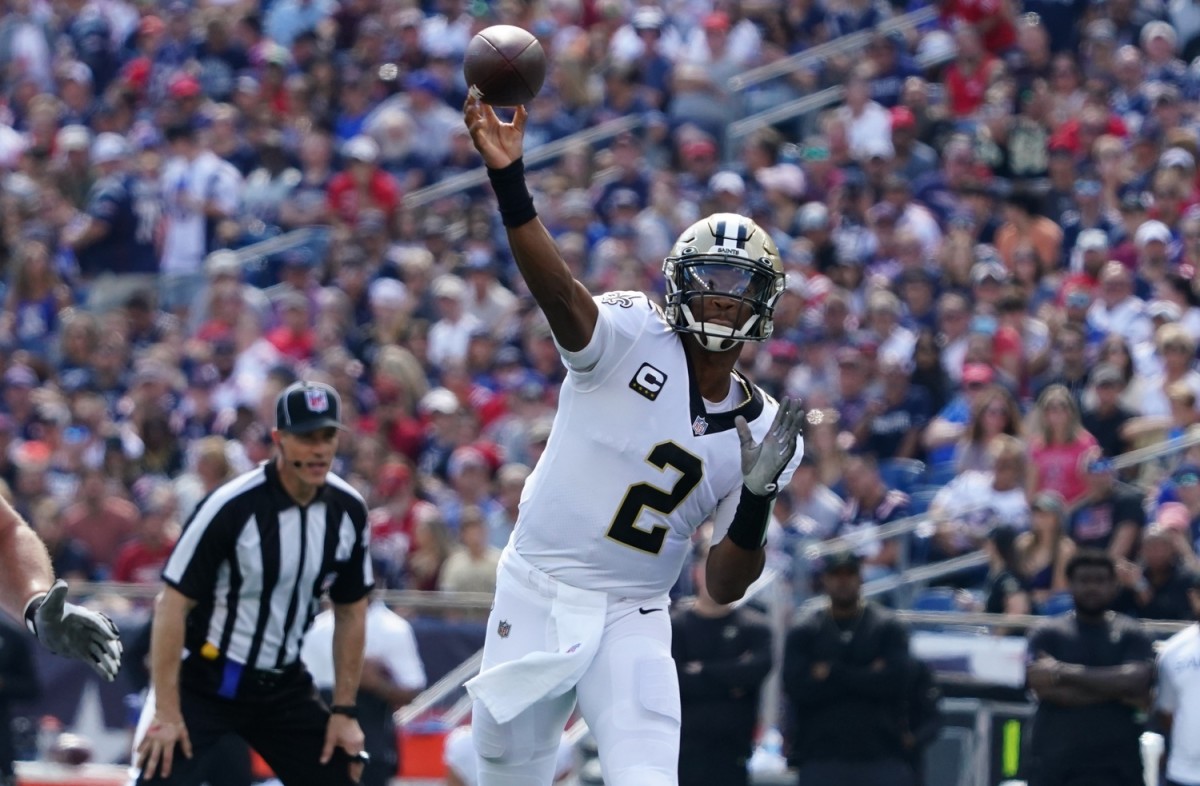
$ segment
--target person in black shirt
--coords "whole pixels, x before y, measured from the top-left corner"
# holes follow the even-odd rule
[[[1108,363],[1102,363],[1093,370],[1090,379],[1095,395],[1094,403],[1086,404],[1081,415],[1081,422],[1085,429],[1095,437],[1105,455],[1112,456],[1122,455],[1132,449],[1132,443],[1123,432],[1125,425],[1136,415],[1121,405],[1120,397],[1126,385],[1120,370]],[[1082,338],[1080,344],[1082,352]]]
[[[1067,532],[1079,547],[1104,549],[1116,559],[1128,559],[1134,552],[1146,519],[1142,495],[1137,489],[1118,481],[1112,461],[1101,457],[1097,449],[1082,458],[1085,468],[1086,492],[1069,518]]]
[[[15,786],[14,766],[15,750],[13,737],[11,704],[15,701],[26,701],[36,699],[41,692],[27,635],[7,620],[0,620],[0,786]]]
[[[861,597],[860,558],[850,551],[827,556],[822,579],[830,604],[804,616],[790,632],[786,643],[782,676],[792,715],[790,763],[799,768],[799,786],[911,786],[915,781],[905,745],[906,719],[906,677],[910,660],[907,635],[900,623],[885,609]]]
[[[749,783],[747,761],[752,752],[760,689],[772,666],[772,635],[764,618],[754,612],[715,602],[706,590],[705,571],[708,550],[704,548],[693,562],[692,575],[696,592],[694,600],[672,612],[672,651],[679,677],[682,715],[679,766],[679,786],[704,786],[717,783],[727,786],[745,786]]]
[[[1026,683],[1038,700],[1030,742],[1030,786],[1143,786],[1139,740],[1141,729],[1135,717],[1139,707],[1149,707],[1154,670],[1154,653],[1149,640],[1134,620],[1109,610],[1117,589],[1115,562],[1109,555],[1093,548],[1079,551],[1067,565],[1067,575],[1075,607],[1074,613],[1049,619],[1030,632]]]
[[[1156,524],[1147,529],[1142,543],[1140,564],[1126,560],[1118,561],[1117,566],[1121,589],[1114,603],[1114,609],[1129,616],[1157,620],[1190,620],[1193,616],[1187,593],[1192,585],[1190,576],[1183,566],[1177,546],[1169,531]]]

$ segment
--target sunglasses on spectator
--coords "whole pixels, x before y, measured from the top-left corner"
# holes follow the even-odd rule
[[[1175,478],[1174,482],[1176,486],[1189,487],[1200,484],[1200,476],[1193,473],[1185,473]]]

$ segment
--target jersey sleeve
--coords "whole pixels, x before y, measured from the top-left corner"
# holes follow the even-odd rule
[[[214,587],[219,566],[233,554],[238,531],[245,522],[229,504],[221,499],[211,497],[196,510],[183,530],[162,572],[162,578],[170,586],[192,600],[203,601],[209,598]]]
[[[1159,711],[1165,713],[1175,713],[1178,708],[1178,693],[1171,670],[1167,661],[1170,656],[1170,648],[1159,654],[1157,665],[1157,688],[1155,700],[1155,708]]]
[[[348,505],[339,526],[338,543],[336,557],[339,564],[337,576],[329,590],[330,600],[336,604],[352,604],[364,598],[374,587],[373,570],[370,553],[370,529],[367,525],[367,509],[360,497]]]
[[[658,314],[655,305],[641,292],[610,292],[594,298],[598,308],[597,322],[591,339],[585,347],[577,351],[565,350],[555,339],[555,344],[569,372],[579,383],[600,382],[633,347],[639,335],[644,331],[648,321]]]

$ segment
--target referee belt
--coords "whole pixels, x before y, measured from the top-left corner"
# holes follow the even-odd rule
[[[251,668],[221,655],[217,648],[206,644],[199,653],[188,659],[200,670],[207,672],[210,679],[205,682],[216,682],[216,694],[222,698],[231,699],[250,694],[260,694],[273,692],[299,676],[303,670],[303,663],[298,659],[289,665],[273,669],[263,669]]]

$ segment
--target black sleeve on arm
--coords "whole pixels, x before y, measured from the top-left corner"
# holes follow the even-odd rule
[[[355,541],[349,558],[339,570],[329,592],[330,599],[333,603],[342,604],[354,603],[366,596],[374,587],[373,570],[369,548],[369,530],[367,526],[367,511],[364,503],[357,502],[348,506],[344,516],[349,519],[355,533]]]
[[[726,536],[734,544],[747,551],[754,551],[763,548],[772,507],[775,498],[774,495],[759,495],[751,492],[744,484],[741,489],[738,505]]]

